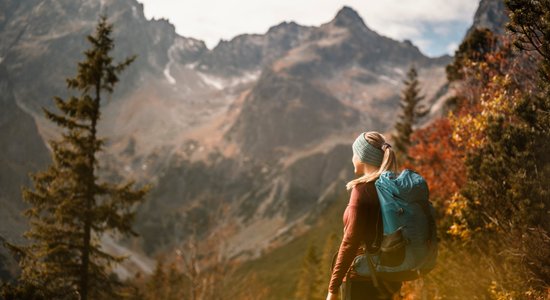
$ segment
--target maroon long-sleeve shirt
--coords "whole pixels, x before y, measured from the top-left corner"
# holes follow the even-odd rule
[[[331,293],[337,294],[339,288],[343,281],[346,281],[346,275],[349,271],[348,280],[370,280],[370,277],[361,276],[356,273],[350,267],[356,255],[364,253],[366,247],[372,250],[374,249],[372,245],[378,229],[378,242],[382,235],[382,222],[379,203],[374,181],[366,183],[358,183],[351,191],[350,198],[343,215],[344,233],[332,271],[329,287]]]

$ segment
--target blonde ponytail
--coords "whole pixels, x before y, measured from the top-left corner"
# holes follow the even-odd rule
[[[346,185],[346,189],[350,190],[359,183],[372,181],[379,177],[383,172],[388,170],[393,172],[397,172],[397,163],[395,154],[390,145],[386,141],[383,135],[379,133],[374,131],[364,133],[364,136],[368,143],[384,152],[382,162],[377,171],[370,173],[366,173],[363,175],[350,181]]]

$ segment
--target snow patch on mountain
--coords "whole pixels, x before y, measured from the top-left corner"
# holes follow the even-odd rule
[[[234,77],[224,78],[201,72],[197,72],[197,74],[205,85],[213,88],[217,90],[222,90],[229,87],[232,87],[256,81],[259,77],[261,73],[261,70],[256,70],[252,71],[244,72],[242,76]],[[187,64],[186,67],[192,69],[194,68],[196,64]]]
[[[168,60],[168,62],[165,67],[163,73],[170,84],[175,85],[176,83],[176,79],[171,75],[170,70],[171,66],[176,62],[175,57],[175,55],[176,51],[181,50],[184,48],[184,43],[182,43],[182,39],[175,39],[174,42],[169,48],[167,52]]]
[[[118,243],[109,235],[102,235],[101,242],[102,246],[107,252],[117,256],[127,256],[128,258],[122,263],[117,265],[114,270],[117,275],[123,280],[124,280],[134,275],[138,272],[148,274],[152,274],[154,266],[154,262],[150,259],[125,247]]]
[[[198,76],[200,77],[203,82],[203,83],[216,89],[219,90],[223,89],[225,85],[224,80],[220,78],[214,76],[199,72],[197,72]]]
[[[393,71],[396,73],[401,76],[405,76],[405,72],[402,68],[396,67],[395,68],[394,66]]]
[[[163,72],[164,75],[170,84],[175,85],[176,83],[176,82],[175,78],[171,76],[170,71],[170,67],[171,63],[169,62],[166,66]]]
[[[395,79],[391,78],[388,76],[384,75],[380,75],[380,79],[381,79],[393,85],[398,86],[399,84],[399,82]]]
[[[255,81],[258,79],[261,73],[261,70],[257,70],[255,71],[245,72],[242,76],[234,78],[231,79],[231,86],[235,86],[235,85],[247,83]]]

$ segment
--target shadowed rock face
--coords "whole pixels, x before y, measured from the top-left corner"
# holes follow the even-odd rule
[[[475,14],[473,23],[467,34],[468,34],[475,28],[486,28],[497,34],[505,34],[505,25],[509,20],[507,10],[503,0],[481,0]]]
[[[6,279],[12,276],[11,272],[14,268],[15,263],[3,245],[4,238],[10,241],[18,240],[18,242],[22,240],[21,235],[27,227],[26,219],[22,216],[22,212],[27,206],[21,199],[21,186],[31,187],[32,184],[28,174],[45,167],[49,161],[48,152],[39,134],[33,118],[18,107],[13,96],[9,78],[4,67],[0,62],[0,194],[0,279]]]
[[[4,67],[0,63],[0,166],[0,203],[2,207],[0,211],[0,217],[2,224],[0,228],[0,236],[15,236],[21,234],[24,228],[24,218],[19,214],[26,206],[21,199],[21,185],[30,186],[31,183],[27,173],[36,171],[40,168],[44,167],[49,160],[48,151],[43,143],[33,118],[18,107],[13,96],[8,75]]]
[[[337,132],[344,127],[355,124],[358,119],[358,112],[344,105],[340,102],[327,91],[303,78],[276,74],[272,71],[266,70],[245,101],[241,114],[227,134],[228,139],[234,138],[241,146],[243,153],[257,159],[274,161],[289,151],[302,148],[310,143],[321,140],[331,133]]]

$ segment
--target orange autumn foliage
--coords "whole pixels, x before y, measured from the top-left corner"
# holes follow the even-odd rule
[[[448,118],[441,118],[434,121],[426,127],[415,131],[411,136],[412,144],[408,151],[408,155],[413,159],[404,163],[404,168],[412,169],[420,173],[426,180],[429,184],[430,196],[437,204],[447,206],[441,201],[447,201],[465,183],[466,177],[465,172],[466,172],[463,160],[463,152],[452,138],[453,131]]]
[[[445,210],[467,180],[467,171],[464,163],[467,154],[478,149],[485,139],[485,129],[488,118],[502,114],[509,114],[512,104],[517,97],[518,85],[528,89],[532,89],[532,80],[528,80],[531,75],[529,71],[531,67],[528,61],[517,54],[512,54],[510,42],[505,39],[497,51],[486,53],[482,61],[464,61],[464,79],[457,86],[456,108],[447,115],[434,121],[424,128],[415,130],[411,136],[411,147],[407,150],[411,161],[406,161],[403,166],[417,171],[424,176],[429,184],[431,198]]]

